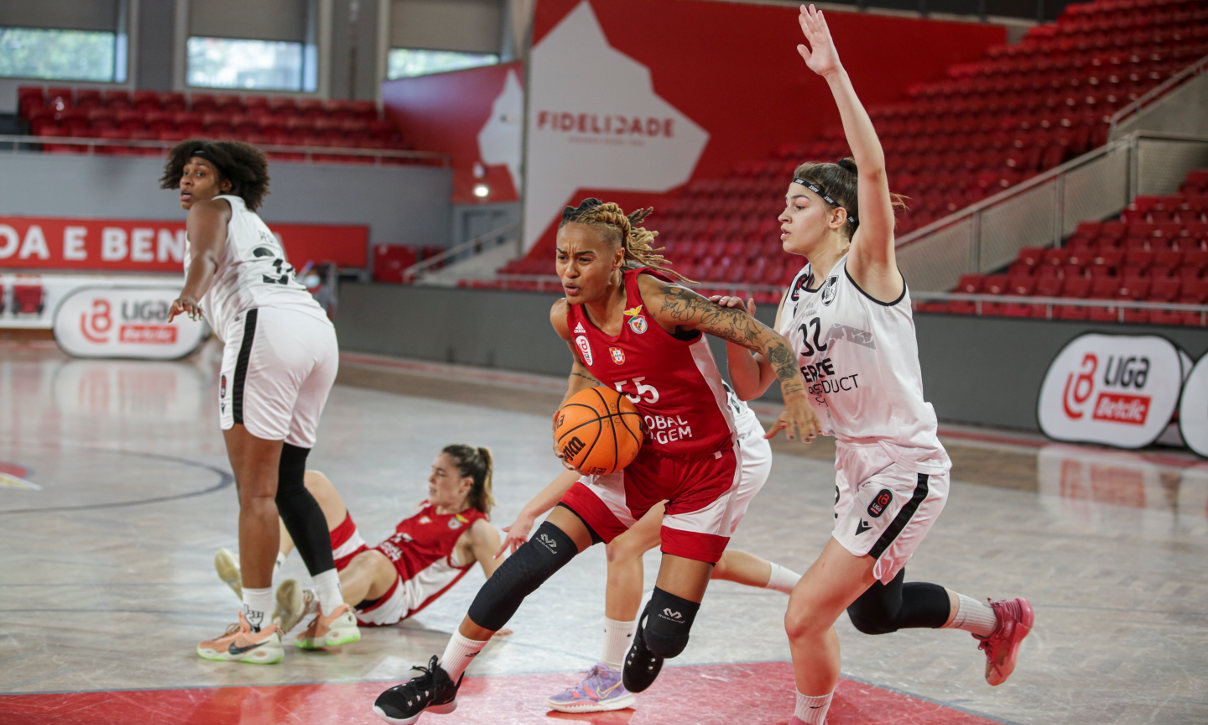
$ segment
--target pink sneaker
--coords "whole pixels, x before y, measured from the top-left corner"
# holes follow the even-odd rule
[[[1011,600],[993,601],[989,602],[998,619],[997,629],[987,637],[974,636],[980,643],[978,648],[985,652],[987,660],[985,678],[990,685],[995,686],[1006,681],[1015,668],[1019,645],[1031,630],[1034,619],[1033,609],[1026,598],[1018,598]]]
[[[281,661],[283,654],[279,629],[274,623],[263,628],[258,632],[253,632],[241,610],[238,614],[238,622],[229,626],[223,634],[217,638],[199,643],[196,650],[200,657],[211,660],[224,661],[236,661],[257,664],[271,664]]]
[[[357,623],[350,607],[346,604],[341,604],[326,616],[321,611],[305,630],[296,637],[296,647],[307,649],[332,648],[359,641],[361,637]]]

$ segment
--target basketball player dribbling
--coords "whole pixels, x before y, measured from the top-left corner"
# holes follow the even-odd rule
[[[579,684],[546,698],[546,705],[557,711],[576,713],[609,711],[630,707],[636,699],[621,683],[621,666],[632,641],[643,592],[643,555],[660,544],[660,526],[665,507],[660,502],[645,513],[634,525],[607,544],[604,639],[601,657]],[[772,465],[771,446],[755,413],[726,385],[728,403],[733,414],[741,458],[740,480],[732,495],[730,533],[735,531],[751,502],[766,482]],[[711,573],[711,578],[789,594],[801,574],[750,553],[727,547]],[[525,505],[514,523],[503,528],[507,535],[499,552],[514,551],[526,541],[537,517],[551,509],[580,478],[576,471],[565,471]],[[746,348],[738,348],[745,355],[749,354]]]
[[[224,345],[219,384],[219,420],[238,491],[240,507],[238,525],[243,608],[223,635],[197,644],[198,655],[207,659],[268,664],[282,659],[281,631],[267,616],[273,604],[272,575],[278,548],[278,515],[285,524],[313,578],[321,612],[299,641],[302,646],[335,647],[361,638],[350,608],[343,602],[323,512],[304,485],[305,460],[315,443],[318,423],[337,372],[339,354],[334,327],[303,285],[297,281],[281,246],[255,211],[269,189],[265,154],[241,142],[189,139],[171,149],[160,182],[161,189],[178,189],[181,207],[187,211],[184,286],[170,308],[169,320],[180,313],[204,319]]]
[[[786,207],[780,216],[783,250],[809,259],[783,297],[775,325],[792,343],[825,434],[836,438],[835,528],[823,551],[794,588],[785,618],[798,693],[792,723],[823,723],[840,673],[839,641],[833,625],[845,609],[858,631],[878,635],[906,628],[956,628],[972,632],[987,657],[985,677],[990,685],[1002,684],[1014,670],[1019,644],[1033,625],[1033,611],[1025,598],[983,603],[931,583],[904,583],[904,567],[942,510],[948,494],[950,460],[938,438],[936,415],[924,397],[909,294],[894,257],[893,208],[880,141],[840,61],[821,11],[801,5],[798,21],[807,42],[797,47],[808,68],[826,80],[835,99],[853,158],[833,163],[805,163],[796,169],[786,195]],[[747,355],[745,370],[731,362],[731,378],[737,391],[749,396],[746,385],[759,379],[758,367],[768,363]],[[721,304],[741,304],[730,298]]]
[[[451,713],[464,670],[493,634],[507,622],[525,598],[578,553],[597,541],[612,541],[659,501],[666,501],[660,534],[663,556],[654,591],[639,621],[622,670],[624,688],[640,693],[653,683],[665,659],[681,653],[713,568],[730,538],[731,493],[739,480],[741,461],[733,420],[720,375],[703,332],[761,352],[780,381],[786,406],[768,435],[784,430],[790,440],[812,441],[818,422],[804,395],[804,385],[794,357],[783,338],[742,311],[722,307],[669,280],[676,276],[651,244],[655,234],[641,227],[649,209],[627,215],[616,205],[589,198],[577,206],[564,209],[556,240],[556,267],[566,295],[551,307],[550,323],[569,346],[573,361],[565,400],[585,388],[603,384],[627,394],[642,415],[648,432],[639,456],[622,472],[581,480],[570,489],[529,540],[517,549],[482,587],[442,656],[434,656],[416,677],[379,695],[373,710],[390,723],[413,723],[422,712]]]

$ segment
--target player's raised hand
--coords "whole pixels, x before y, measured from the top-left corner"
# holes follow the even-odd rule
[[[801,4],[798,19],[804,37],[808,44],[797,44],[797,50],[811,70],[824,77],[841,70],[842,67],[823,13],[810,3],[809,7]]]

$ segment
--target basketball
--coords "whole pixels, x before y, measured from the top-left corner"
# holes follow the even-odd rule
[[[555,414],[554,436],[557,449],[563,458],[583,475],[606,475],[622,469],[635,458],[643,442],[641,416],[631,401],[622,394],[608,387],[600,386],[577,392]]]

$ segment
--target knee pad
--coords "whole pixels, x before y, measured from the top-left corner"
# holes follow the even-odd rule
[[[501,564],[480,589],[469,609],[468,615],[475,624],[492,631],[500,630],[513,615],[523,600],[578,553],[575,542],[559,528],[547,521],[542,523],[531,538]]]
[[[647,649],[654,655],[665,658],[673,658],[682,652],[688,642],[690,629],[701,604],[677,596],[655,587],[645,610],[642,624],[643,630],[642,635]]]
[[[895,632],[898,628],[896,621],[902,602],[902,580],[905,572],[900,571],[897,577],[887,585],[880,582],[875,582],[847,608],[850,621],[857,630],[865,634],[875,635]]]

